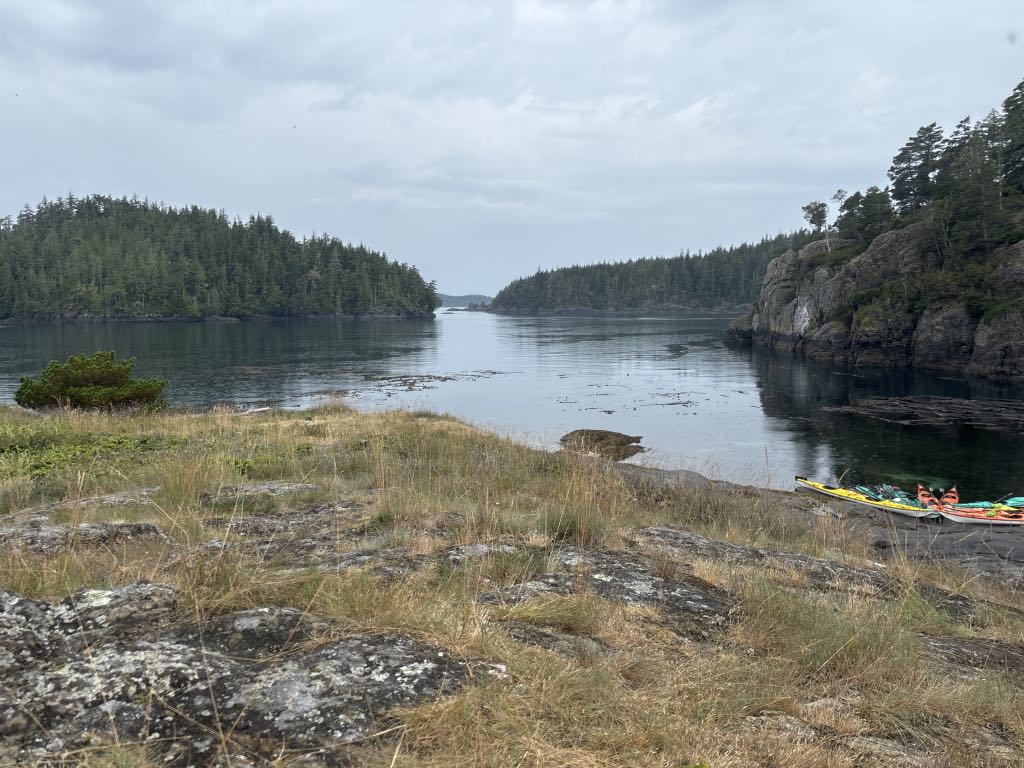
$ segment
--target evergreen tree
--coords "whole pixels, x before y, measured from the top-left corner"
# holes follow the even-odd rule
[[[828,234],[827,226],[828,214],[828,207],[826,203],[819,201],[814,201],[802,207],[803,214],[805,219],[813,228],[815,232],[820,233],[824,230],[827,248],[831,250]]]
[[[880,234],[892,227],[894,215],[888,191],[872,185],[865,193],[857,192],[845,198],[842,202],[836,224],[840,237],[853,242],[858,248],[864,248]]]
[[[938,234],[940,253],[944,258],[967,259],[983,256],[1005,237],[1008,223],[1003,209],[999,184],[1000,168],[990,142],[991,137],[998,134],[991,125],[972,124],[969,118],[964,118],[958,125],[945,143],[939,160],[935,186],[936,205],[932,220]]]
[[[1003,136],[1005,156],[1002,166],[1002,175],[1008,189],[1017,194],[1024,193],[1024,82],[1023,80],[1003,103],[1004,122],[1003,126]]]
[[[900,213],[911,213],[927,205],[932,199],[934,180],[938,159],[942,144],[942,131],[935,122],[919,129],[894,158],[888,174],[893,183],[892,196]]]

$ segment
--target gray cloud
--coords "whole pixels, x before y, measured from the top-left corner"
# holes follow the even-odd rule
[[[805,0],[784,3],[615,0],[480,2],[115,2],[91,4],[47,0],[30,4],[0,1],[0,143],[0,213],[67,192],[135,193],[174,204],[199,203],[242,215],[261,210],[298,234],[329,232],[385,250],[453,292],[490,291],[539,266],[656,255],[738,242],[799,225],[802,202],[883,181],[889,158],[918,125],[937,120],[948,126],[967,114],[980,116],[999,104],[1024,74],[1015,35],[1024,27],[1024,7],[1017,0],[866,2],[848,7]]]

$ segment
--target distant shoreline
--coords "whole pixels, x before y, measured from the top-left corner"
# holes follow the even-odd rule
[[[750,309],[748,305],[737,305],[711,308],[677,306],[606,310],[580,307],[553,309],[500,309],[489,307],[469,309],[465,308],[458,311],[475,311],[501,315],[546,317],[551,316],[586,317],[642,317],[647,316],[670,317],[679,317],[699,315],[707,315],[724,318],[741,316]]]

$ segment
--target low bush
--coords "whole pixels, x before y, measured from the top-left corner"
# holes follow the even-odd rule
[[[116,361],[113,352],[100,351],[90,355],[71,356],[65,364],[52,360],[39,378],[23,377],[15,396],[16,403],[22,407],[34,409],[66,407],[85,409],[104,409],[109,410],[139,407],[156,408],[165,405],[164,388],[167,382],[156,379],[133,379],[134,357]]]

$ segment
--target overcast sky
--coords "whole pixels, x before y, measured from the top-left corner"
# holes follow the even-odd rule
[[[801,204],[884,181],[890,158],[912,132],[932,120],[949,127],[963,116],[984,117],[1024,76],[1024,2],[1020,0],[895,0],[843,3],[818,0],[629,1],[237,2],[0,0],[0,215],[14,214],[25,204],[66,194],[133,194],[176,205],[195,203],[244,217],[261,211],[298,235],[326,231],[416,265],[445,292],[492,292],[540,266],[665,255],[752,240],[801,225]]]

